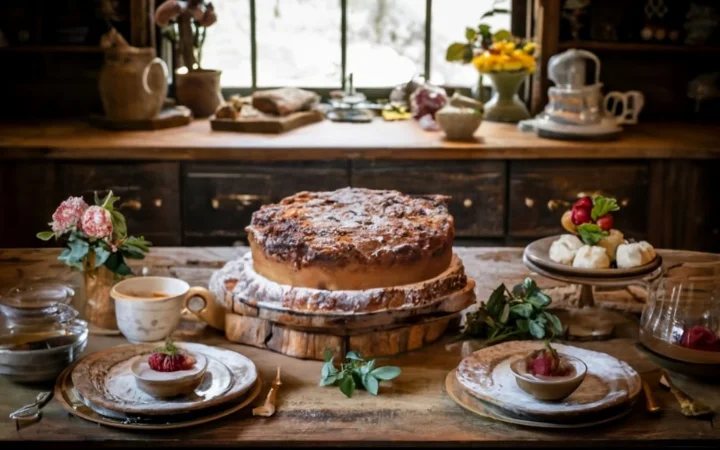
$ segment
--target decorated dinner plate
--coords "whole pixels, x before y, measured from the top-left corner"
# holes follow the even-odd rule
[[[530,415],[547,419],[592,414],[633,402],[641,392],[641,379],[637,372],[627,364],[607,354],[560,344],[553,344],[557,351],[578,358],[587,365],[587,373],[582,383],[571,395],[563,400],[551,402],[538,400],[518,387],[510,366],[515,360],[525,357],[533,351],[544,348],[542,342],[534,341],[511,341],[478,350],[464,359],[457,368],[457,380],[470,394],[479,399],[513,414]]]
[[[582,268],[558,263],[550,259],[549,254],[550,248],[553,242],[560,238],[560,234],[539,239],[529,244],[524,251],[524,256],[532,263],[550,272],[562,273],[568,275],[589,278],[623,278],[634,279],[645,276],[653,272],[662,266],[662,259],[659,254],[650,262],[641,266],[630,268],[618,268],[598,269]]]
[[[136,358],[148,356],[153,351],[154,345],[127,345],[106,349],[87,356],[81,359],[72,371],[71,376],[74,388],[83,399],[99,408],[124,414],[159,415],[169,415],[201,410],[236,401],[250,389],[257,379],[257,373],[254,363],[246,357],[234,351],[195,343],[177,343],[179,347],[191,353],[204,355],[208,361],[207,368],[202,382],[192,394],[168,399],[151,397],[137,386],[131,367]]]
[[[621,405],[593,415],[585,415],[574,418],[567,418],[556,421],[547,418],[514,414],[501,408],[481,400],[470,394],[458,381],[456,369],[447,374],[445,382],[446,391],[451,399],[463,408],[477,415],[498,421],[522,426],[538,428],[561,429],[584,428],[599,425],[620,419],[632,411],[633,403]]]
[[[261,379],[257,379],[250,389],[234,401],[197,411],[170,415],[153,415],[149,416],[128,414],[108,410],[93,404],[79,394],[73,384],[71,375],[79,361],[64,370],[56,380],[54,396],[69,413],[86,420],[111,427],[140,430],[164,430],[189,427],[213,421],[228,416],[249,406],[260,394],[262,387]]]

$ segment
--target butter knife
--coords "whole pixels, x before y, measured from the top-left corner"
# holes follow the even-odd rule
[[[660,380],[660,384],[665,387],[668,388],[678,401],[681,407],[682,414],[691,417],[700,417],[714,414],[714,411],[709,407],[701,402],[694,399],[676,387],[672,381],[667,371],[663,370]]]
[[[52,390],[47,392],[40,392],[37,396],[35,402],[24,406],[9,414],[9,418],[16,421],[16,428],[19,427],[18,421],[29,421],[37,419],[40,415],[42,408],[52,399],[53,395]]]
[[[651,388],[647,382],[643,380],[643,390],[645,395],[646,401],[646,408],[649,413],[657,413],[661,411],[661,407],[658,404],[655,398]]]
[[[275,404],[276,400],[277,393],[279,388],[282,383],[280,379],[280,366],[277,369],[277,374],[275,379],[272,383],[269,391],[264,405],[257,407],[252,410],[253,416],[269,417],[275,414],[276,408]]]

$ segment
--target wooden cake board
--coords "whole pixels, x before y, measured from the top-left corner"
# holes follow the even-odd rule
[[[336,354],[344,354],[351,350],[357,351],[364,357],[371,358],[389,356],[421,348],[437,340],[446,333],[457,329],[460,323],[463,310],[475,302],[474,282],[470,279],[464,288],[428,306],[415,309],[366,314],[334,315],[292,312],[253,306],[237,301],[233,301],[233,312],[225,315],[225,333],[227,338],[234,342],[267,349],[296,358],[322,360],[325,348],[329,348]]]

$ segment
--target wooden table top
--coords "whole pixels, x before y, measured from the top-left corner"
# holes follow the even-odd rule
[[[664,412],[658,416],[647,415],[642,398],[630,415],[615,422],[594,428],[575,430],[539,430],[504,424],[478,417],[456,405],[444,392],[444,378],[478,342],[449,344],[449,339],[421,350],[380,361],[402,367],[402,375],[390,384],[382,386],[378,398],[359,390],[351,399],[345,398],[336,387],[319,388],[321,362],[299,360],[255,348],[231,344],[217,333],[205,330],[197,339],[207,344],[218,345],[241,352],[255,361],[266,387],[257,402],[262,402],[278,365],[282,368],[283,379],[276,416],[270,418],[258,418],[242,412],[206,425],[169,432],[132,432],[99,426],[70,415],[54,399],[45,407],[41,421],[23,426],[18,432],[14,423],[6,419],[9,412],[34,399],[41,387],[17,385],[0,378],[0,417],[0,441],[22,441],[23,448],[53,441],[68,447],[82,445],[92,448],[107,445],[171,446],[175,447],[196,446],[306,445],[321,446],[384,444],[393,446],[406,444],[500,447],[574,446],[595,447],[619,444],[648,447],[690,445],[718,448],[720,441],[720,419],[690,419],[681,414],[678,404],[670,394],[657,388],[658,369],[636,345],[637,316],[623,315],[625,323],[614,340],[574,345],[606,352],[626,361],[651,382]],[[244,253],[246,248],[155,248],[147,259],[134,265],[135,270],[146,266],[151,274],[176,276],[194,284],[204,284],[212,272],[229,260]],[[530,274],[520,261],[521,249],[493,248],[457,248],[469,275],[477,281],[479,298],[484,300],[492,289],[501,282],[515,284]],[[49,277],[63,279],[79,288],[80,274],[71,272],[56,259],[57,250],[40,250],[0,250],[0,286],[4,289],[21,281]],[[676,377],[676,383],[720,412],[720,387]],[[86,353],[127,342],[122,338],[91,336]],[[662,251],[665,262],[720,256],[676,251]],[[558,286],[557,282],[536,277],[543,288]]]
[[[719,132],[718,126],[674,123],[647,123],[626,127],[621,139],[611,142],[576,142],[541,139],[532,134],[520,132],[514,124],[484,122],[476,134],[476,142],[461,143],[445,141],[441,132],[425,132],[413,121],[389,122],[377,119],[371,124],[334,123],[326,121],[279,135],[246,134],[212,131],[207,120],[197,120],[185,127],[153,131],[109,131],[98,129],[79,121],[0,124],[0,159],[33,158],[57,159],[198,160],[226,160],[259,161],[331,159],[635,159],[675,158],[682,159],[707,159],[720,157]]]

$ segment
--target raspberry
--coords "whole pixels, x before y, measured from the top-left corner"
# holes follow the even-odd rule
[[[174,345],[172,341],[168,339],[164,347],[155,349],[152,354],[148,357],[148,364],[152,370],[163,372],[173,372],[183,370],[188,370],[192,368],[196,362],[194,358],[184,353]]]

